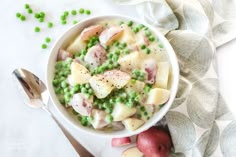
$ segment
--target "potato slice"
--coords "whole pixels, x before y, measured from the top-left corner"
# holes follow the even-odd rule
[[[139,151],[140,150],[136,147],[132,147],[127,149],[122,153],[121,157],[144,157],[143,153]]]
[[[89,40],[89,38],[93,36],[97,36],[102,32],[103,28],[103,26],[101,25],[95,25],[88,27],[83,30],[80,35],[81,40],[85,41]]]
[[[96,45],[90,48],[86,54],[84,59],[86,63],[89,63],[91,67],[95,68],[102,64],[104,61],[105,63],[106,58],[106,54],[107,54],[106,50],[99,44],[97,45]]]
[[[144,121],[136,118],[128,118],[122,121],[122,122],[127,130],[132,131],[136,130],[137,129],[144,124]]]
[[[123,57],[119,58],[118,62],[120,65],[120,69],[123,71],[128,72],[130,73],[133,69],[138,68],[139,68],[141,60],[141,59],[140,55],[138,51],[137,51],[130,53],[130,54]]]
[[[116,40],[120,37],[124,30],[123,28],[117,26],[113,26],[105,30],[100,34],[99,38],[100,42],[103,46],[111,44],[114,40]]]
[[[131,116],[136,113],[136,108],[130,108],[125,105],[121,103],[117,103],[117,105],[116,103],[113,109],[112,115],[113,117],[113,121],[121,121]]]
[[[106,112],[101,110],[93,109],[92,111],[92,115],[93,119],[91,125],[92,123],[92,126],[96,129],[100,129],[108,125],[110,123],[107,121],[106,120],[107,113]]]
[[[158,64],[158,68],[156,77],[156,81],[154,87],[162,88],[166,89],[168,85],[168,81],[169,73],[170,66],[168,62],[161,62],[159,63]]]
[[[147,74],[147,78],[146,78],[145,82],[149,84],[154,84],[156,80],[157,69],[158,69],[156,61],[154,58],[150,58],[145,60],[144,60],[142,64],[142,69],[144,72],[145,70]]]
[[[92,115],[91,114],[93,106],[91,102],[89,101],[91,100],[86,99],[84,95],[82,93],[78,93],[78,94],[73,95],[72,99],[70,100],[69,105],[73,107],[73,109],[81,115],[86,116]]]
[[[104,74],[105,78],[109,80],[109,82],[111,82],[115,87],[119,89],[123,87],[128,83],[131,78],[130,75],[129,75],[126,73],[119,70],[109,70],[111,71],[106,71]]]
[[[76,62],[72,62],[71,67],[71,78],[73,83],[76,84],[81,84],[88,83],[90,78],[91,78],[90,72],[82,65]]]
[[[136,38],[135,37],[135,33],[131,30],[132,29],[125,24],[122,24],[121,27],[122,29],[123,27],[124,31],[119,40],[119,42],[123,43],[127,43],[129,45],[133,43],[134,43]]]
[[[96,75],[92,77],[89,81],[89,82],[91,86],[94,91],[94,93],[97,97],[98,98],[105,98],[109,93],[110,95],[110,93],[114,87],[113,87],[112,83],[111,83],[102,75]]]
[[[73,54],[69,52],[62,49],[60,49],[57,56],[57,60],[60,61],[58,60],[63,60],[63,61],[67,59],[68,58],[73,58]]]
[[[165,89],[158,88],[154,88],[153,90],[152,88],[148,95],[148,97],[146,103],[146,104],[161,105],[167,102],[170,96],[170,91]]]
[[[73,54],[78,53],[83,49],[86,47],[86,43],[85,42],[81,40],[80,36],[79,36],[67,47],[66,51],[67,51]]]

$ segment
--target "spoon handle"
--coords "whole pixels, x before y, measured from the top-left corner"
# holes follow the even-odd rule
[[[75,139],[65,128],[56,118],[47,108],[44,108],[44,110],[46,110],[51,116],[56,123],[60,128],[64,134],[70,142],[76,151],[79,155],[81,157],[95,157],[95,156],[91,154],[88,150]]]

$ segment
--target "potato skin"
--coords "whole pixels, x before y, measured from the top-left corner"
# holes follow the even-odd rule
[[[138,135],[136,141],[137,147],[145,156],[146,157],[168,157],[171,146],[171,140],[170,136],[167,132],[162,129],[154,127],[151,127],[151,128],[143,132]]]

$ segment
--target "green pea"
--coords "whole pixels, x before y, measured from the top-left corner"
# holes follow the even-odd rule
[[[87,93],[87,89],[84,87],[82,88],[81,89],[82,94],[83,93]]]
[[[52,22],[48,22],[48,28],[52,28],[53,27],[53,23]]]
[[[150,54],[151,52],[152,51],[148,48],[146,48],[145,51],[146,54]]]
[[[123,51],[125,55],[129,54],[131,52],[127,49],[126,49]]]
[[[69,12],[68,11],[64,11],[64,14],[63,14],[66,18],[69,14]]]
[[[62,105],[66,104],[65,103],[65,99],[64,98],[60,98],[59,100]]]
[[[20,18],[21,14],[18,12],[17,14],[16,12],[16,17],[19,18]]]
[[[63,92],[64,90],[64,93],[66,93],[70,92],[70,88],[69,87],[65,87],[67,88],[64,88]]]
[[[34,16],[36,19],[40,18],[40,14],[36,13],[35,12]]]
[[[133,103],[129,102],[127,102],[126,105],[127,107],[132,108],[133,107]]]
[[[140,110],[144,112],[146,110],[144,106],[142,106],[141,105]]]
[[[27,18],[23,15],[21,15],[20,18],[21,21],[25,21],[26,19]]]
[[[143,116],[141,114],[137,114],[137,118],[141,119],[140,118]]]
[[[142,46],[141,44],[141,49],[145,49],[146,47],[147,46],[143,44]]]
[[[62,25],[68,24],[67,23],[67,21],[65,20],[63,20],[61,21]]]
[[[69,85],[65,82],[67,81],[62,81],[61,83],[61,87],[64,88],[68,86]]]
[[[113,62],[113,67],[116,68],[120,67],[119,66],[119,63],[115,62],[114,64]]]
[[[85,88],[89,89],[91,87],[89,86],[91,85],[87,84],[86,83]]]
[[[86,14],[89,15],[91,14],[91,11],[90,10],[86,10]]]
[[[72,111],[73,115],[78,115],[79,113],[73,109]]]
[[[121,97],[117,97],[119,98],[116,98],[116,102],[122,103],[120,102],[122,102],[122,98]]]
[[[138,26],[140,30],[141,29],[145,27],[143,24],[139,24]]]
[[[130,21],[126,24],[130,27],[133,25],[133,21]]]
[[[106,113],[111,114],[112,113],[112,109],[110,108],[106,108],[105,111]]]
[[[145,111],[144,114],[146,116],[149,114]]]
[[[63,15],[59,18],[62,20],[65,20],[66,18],[67,17]]]
[[[77,11],[76,10],[72,10],[71,13],[72,15],[76,15],[77,13]]]
[[[39,20],[39,22],[42,22],[40,23],[44,22],[44,18],[40,17]]]
[[[85,10],[82,8],[80,8],[79,11],[80,14],[84,14]]]
[[[25,4],[25,9],[26,9],[30,8],[29,4]]]
[[[118,47],[120,43],[117,41],[116,41],[112,44],[114,44],[114,46]]]
[[[131,83],[134,84],[136,83],[136,80],[135,79],[131,79]]]
[[[112,115],[107,115],[106,118],[107,121],[111,123],[113,120],[113,119]]]
[[[28,9],[28,13],[31,14],[33,13],[32,9]]]
[[[38,13],[40,14],[40,17],[44,18],[45,17],[45,13],[43,12]]]
[[[145,86],[144,89],[145,93],[147,93],[152,89],[148,86]]]
[[[113,65],[111,64],[109,64],[108,67],[108,69],[111,69],[109,70],[113,69]]]
[[[152,31],[146,30],[145,33],[145,35],[149,37],[152,33],[150,32]]]
[[[133,31],[136,33],[140,32],[139,31],[139,29],[140,28],[137,27],[133,28]]]
[[[137,69],[136,69],[132,72],[136,75],[138,76],[142,73]]]
[[[42,49],[46,49],[47,47],[47,45],[46,44],[42,44],[41,47]]]
[[[80,88],[80,87],[77,83],[74,87],[73,85],[73,89],[72,89],[74,92],[75,93],[79,92]]]
[[[59,80],[55,79],[53,81],[53,85],[56,86],[60,85],[59,84]]]
[[[122,43],[121,45],[120,43],[120,48],[124,48],[128,45],[126,43]]]
[[[74,19],[73,24],[77,24],[79,22],[75,20]]]
[[[151,42],[155,41],[155,37],[153,36],[149,36],[149,41],[153,41]]]
[[[39,27],[35,27],[34,31],[36,32],[40,32],[40,28]]]
[[[50,43],[51,39],[52,38],[46,37],[45,40],[46,43]]]

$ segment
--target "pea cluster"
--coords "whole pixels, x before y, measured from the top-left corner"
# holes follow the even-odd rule
[[[66,80],[68,76],[71,72],[70,70],[70,66],[73,60],[68,58],[66,61],[58,61],[55,66],[55,76],[53,82],[52,81],[55,91],[55,93],[59,95],[61,95],[64,97],[60,97],[60,102],[63,104],[69,103],[71,95],[70,91],[69,86]]]
[[[67,24],[67,18],[71,12],[72,17],[73,15],[74,17],[78,13],[82,15],[83,14],[90,15],[91,13],[91,11],[89,9],[85,10],[84,8],[80,8],[78,11],[73,9],[70,13],[68,11],[64,11],[63,15],[60,16],[61,22],[63,25]],[[42,23],[45,21],[46,13],[42,11],[38,12],[33,14],[33,15],[37,21],[38,20],[41,24]],[[26,20],[26,16],[21,13],[17,12],[16,15],[16,16],[19,20],[24,21]],[[33,12],[29,4],[25,4],[24,7],[27,10],[28,14],[32,14]],[[47,27],[50,29],[54,27],[54,26],[53,22],[49,21],[47,24]],[[49,43],[47,40],[45,44],[44,42],[41,46],[42,49],[46,49],[48,47],[46,43]],[[41,31],[41,28],[38,26],[37,25],[34,29],[35,32],[37,33]],[[75,20],[74,19],[73,24],[75,24],[79,21]]]
[[[140,98],[140,94],[134,91],[132,91],[128,93],[123,89],[119,89],[114,91],[107,97],[102,99],[97,99],[99,98],[94,97],[94,106],[99,109],[102,110],[103,110],[108,114],[106,118],[108,120],[106,121],[112,122],[113,120],[113,118],[111,114],[113,110],[114,105],[117,103],[124,103],[127,107],[131,108],[140,105],[139,102]]]
[[[145,80],[146,73],[141,71],[142,70],[135,69],[132,73],[132,78],[136,80],[143,81]]]

